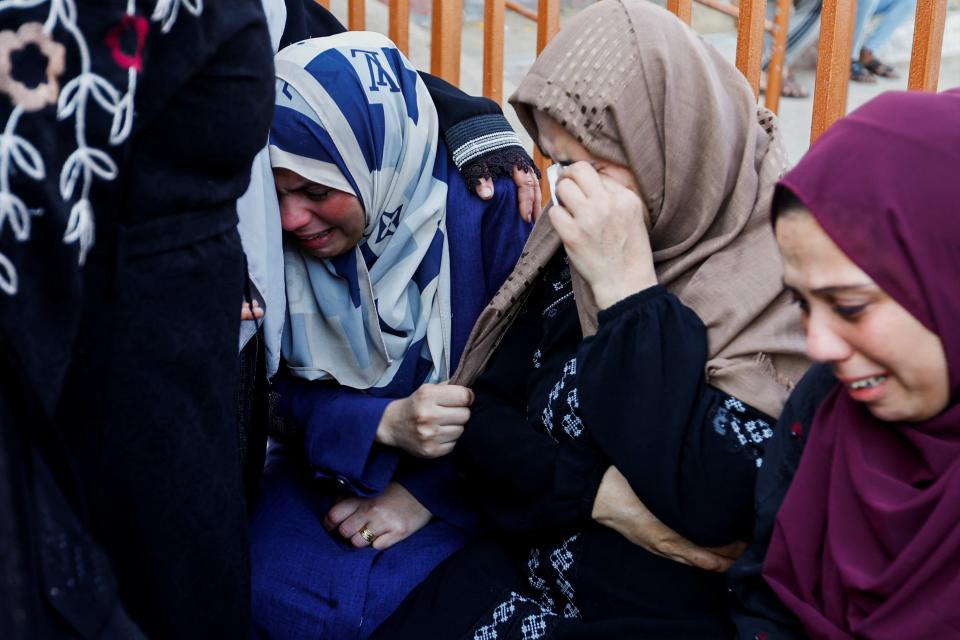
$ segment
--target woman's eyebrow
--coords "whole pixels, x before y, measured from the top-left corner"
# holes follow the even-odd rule
[[[295,193],[304,191],[314,186],[323,186],[308,180],[295,184],[294,185],[285,187],[277,187],[277,190],[283,193]]]
[[[847,292],[875,288],[875,284],[871,282],[865,283],[858,283],[842,285],[834,285],[812,289],[811,293],[822,295],[830,295]]]

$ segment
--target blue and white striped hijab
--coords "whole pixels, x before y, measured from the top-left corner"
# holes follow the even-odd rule
[[[285,238],[284,255],[288,315],[282,341],[282,353],[292,374],[309,380],[330,379],[357,389],[381,389],[390,385],[404,387],[428,368],[427,382],[445,381],[450,375],[450,272],[445,222],[447,183],[434,175],[446,176],[446,158],[438,156],[439,129],[436,109],[419,75],[388,38],[371,32],[353,32],[302,41],[284,48],[275,58],[277,82],[276,106],[269,143],[272,166],[289,169],[312,181],[356,195],[364,208],[367,226],[357,247],[341,256],[323,260],[301,251],[295,242]]]

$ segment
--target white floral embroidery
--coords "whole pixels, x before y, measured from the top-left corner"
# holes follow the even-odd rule
[[[203,0],[159,0],[151,17],[152,21],[161,22],[161,32],[168,33],[176,21],[181,4],[189,13],[195,16],[199,16],[203,10]]]
[[[113,181],[119,173],[116,164],[104,150],[91,145],[87,137],[88,114],[97,107],[112,117],[108,144],[115,147],[127,140],[132,129],[139,63],[127,65],[126,87],[118,87],[92,70],[90,47],[78,24],[78,11],[75,0],[1,0],[0,12],[34,8],[49,3],[49,10],[43,23],[26,23],[15,33],[7,31],[0,34],[0,51],[26,43],[36,44],[48,60],[47,81],[30,90],[12,79],[9,56],[0,55],[1,90],[9,95],[14,107],[0,135],[0,234],[8,224],[19,243],[30,239],[31,216],[44,214],[41,209],[30,210],[10,188],[11,171],[18,170],[37,182],[47,178],[47,170],[43,158],[32,143],[15,132],[23,114],[41,109],[48,103],[56,102],[58,121],[73,120],[76,148],[67,158],[59,173],[59,193],[64,202],[72,203],[63,237],[64,244],[78,243],[79,249],[78,264],[83,265],[95,241],[94,212],[89,196],[94,180]],[[159,0],[150,19],[161,23],[161,32],[168,33],[175,23],[181,5],[195,17],[203,12],[203,0]],[[58,82],[63,70],[63,45],[51,40],[55,29],[68,35],[79,56],[79,74],[59,89]],[[18,274],[12,262],[0,252],[0,290],[11,296],[18,293]],[[126,17],[136,20],[136,0],[127,0]]]

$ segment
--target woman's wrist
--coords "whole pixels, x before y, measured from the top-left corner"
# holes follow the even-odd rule
[[[399,399],[390,402],[386,407],[382,415],[375,434],[375,442],[386,446],[395,447],[395,441],[393,437],[393,431],[394,415],[399,408],[397,404],[403,401]]]
[[[609,277],[603,278],[595,284],[591,284],[591,289],[599,309],[606,309],[628,297],[658,284],[656,274],[652,264],[648,267],[638,268],[630,272],[625,272],[615,277]]]

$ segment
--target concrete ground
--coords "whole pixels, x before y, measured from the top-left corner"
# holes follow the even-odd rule
[[[790,161],[794,164],[808,148],[812,110],[815,73],[812,64],[794,69],[799,81],[811,89],[811,97],[804,99],[782,99],[779,114]],[[536,24],[508,10],[505,31],[505,71],[504,94],[509,97],[535,58]],[[461,77],[460,87],[469,93],[480,94],[482,89],[483,0],[464,0],[464,30],[462,38]],[[878,56],[894,65],[902,73],[899,80],[880,79],[876,84],[851,83],[848,96],[848,111],[853,109],[884,91],[905,89],[913,29],[912,23],[903,25]],[[693,26],[732,62],[735,54],[736,37],[734,20],[695,4]],[[939,90],[960,87],[960,0],[954,0],[948,15],[939,86]],[[419,69],[429,69],[430,21],[430,0],[411,0],[410,58]],[[387,33],[387,9],[384,1],[367,2],[367,29]],[[571,16],[594,0],[561,0],[561,25]],[[345,22],[347,0],[331,0],[331,10]],[[532,143],[522,130],[509,105],[504,105],[505,112],[530,149]],[[536,0],[519,0],[520,4],[536,10]]]

